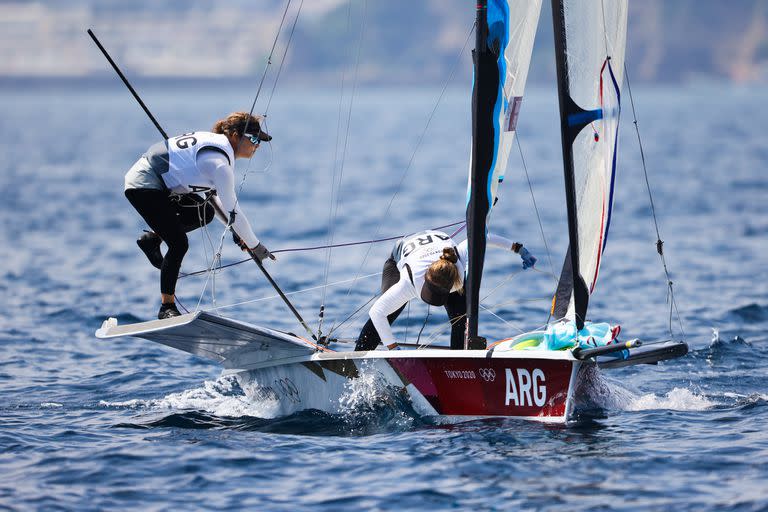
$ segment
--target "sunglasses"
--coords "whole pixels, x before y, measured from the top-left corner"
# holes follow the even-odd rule
[[[248,138],[252,145],[259,146],[261,141],[260,140],[259,135],[255,135],[247,133],[242,134],[244,137]]]

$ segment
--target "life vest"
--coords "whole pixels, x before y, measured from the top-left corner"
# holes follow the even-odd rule
[[[225,135],[208,132],[198,131],[184,134],[170,138],[163,143],[152,146],[145,155],[148,159],[154,171],[159,174],[168,189],[175,193],[182,194],[194,192],[204,192],[213,188],[213,183],[210,178],[203,176],[198,170],[196,160],[198,152],[203,149],[214,149],[219,151],[227,157],[230,165],[234,165],[234,152],[229,141]]]

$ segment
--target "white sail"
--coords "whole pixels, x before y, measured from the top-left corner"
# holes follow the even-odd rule
[[[498,185],[503,181],[511,149],[513,144],[516,127],[528,74],[532,51],[541,8],[541,0],[489,0],[487,13],[489,30],[493,34],[495,24],[498,28],[504,27],[506,38],[500,38],[505,46],[503,50],[504,58],[498,60],[499,72],[503,79],[499,86],[496,108],[494,114],[495,134],[493,162],[488,183],[489,214],[497,194]],[[470,170],[473,165],[470,157]]]
[[[610,226],[616,168],[621,89],[623,80],[627,17],[627,0],[563,0],[562,7],[564,26],[563,37],[567,69],[567,92],[573,104],[568,110],[567,124],[572,136],[572,162],[575,208],[578,274],[568,276],[570,269],[560,278],[574,280],[582,279],[589,294],[593,292],[597,280]],[[573,295],[573,286],[569,286],[571,293],[565,318],[574,319],[577,309]],[[555,311],[563,312],[562,304]]]

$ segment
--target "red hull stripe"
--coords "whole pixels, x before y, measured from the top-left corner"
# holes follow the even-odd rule
[[[389,359],[390,364],[415,387],[433,406],[440,415],[530,417],[564,417],[572,367],[571,361],[546,360],[489,359],[479,360],[471,359],[419,358]]]

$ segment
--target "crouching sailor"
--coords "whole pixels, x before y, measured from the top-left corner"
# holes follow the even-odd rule
[[[425,231],[405,237],[397,242],[389,258],[384,263],[381,288],[382,294],[369,310],[369,318],[358,338],[355,350],[374,350],[382,340],[389,350],[398,348],[390,326],[412,298],[419,298],[432,306],[444,306],[452,324],[451,337],[451,350],[463,349],[466,320],[466,302],[463,292],[465,266],[468,259],[468,246],[466,240],[456,245],[449,235],[439,231]],[[489,234],[487,244],[507,249],[519,254],[523,261],[523,269],[535,266],[536,258],[520,244],[497,235]]]
[[[258,239],[238,204],[234,181],[234,158],[252,158],[261,141],[271,141],[271,136],[261,130],[260,119],[245,112],[236,112],[216,122],[211,132],[200,131],[183,134],[153,145],[133,166],[125,176],[125,196],[152,230],[136,241],[153,266],[160,269],[161,306],[157,318],[162,319],[180,315],[175,303],[175,289],[182,260],[188,249],[187,233],[209,223],[217,212],[221,221],[227,224],[231,217],[236,242],[244,250],[248,249],[261,260],[274,257]],[[166,243],[167,251],[164,257],[160,249],[161,241]],[[206,199],[197,194],[206,192]]]

